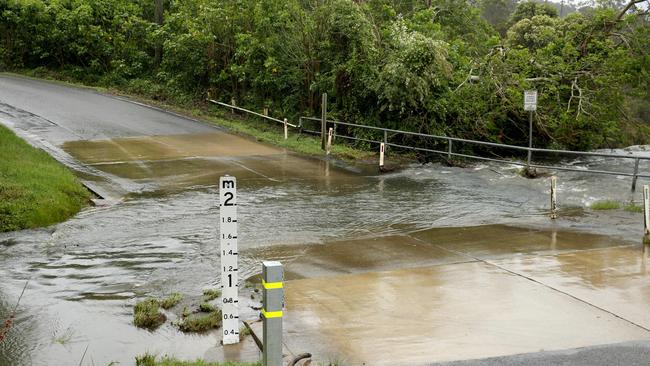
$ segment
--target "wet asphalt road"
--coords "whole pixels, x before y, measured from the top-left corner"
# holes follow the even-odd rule
[[[89,140],[139,136],[184,134],[217,132],[216,128],[212,126],[151,108],[139,105],[95,92],[89,89],[82,89],[5,74],[0,74],[0,117],[26,111],[39,117],[35,122],[40,124],[40,134],[53,144],[58,145],[70,140]]]
[[[438,363],[428,365],[430,366],[602,366],[646,366],[650,364],[650,342],[628,342],[624,343],[611,345],[590,347],[556,352],[544,352],[493,358],[479,360],[461,361],[446,363]]]

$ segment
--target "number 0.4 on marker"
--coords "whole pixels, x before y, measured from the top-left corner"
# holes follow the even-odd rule
[[[238,256],[237,233],[237,204],[236,177],[225,176],[220,178],[219,186],[220,206],[219,230],[220,244],[221,268],[223,328],[223,344],[234,344],[239,342],[238,285]]]

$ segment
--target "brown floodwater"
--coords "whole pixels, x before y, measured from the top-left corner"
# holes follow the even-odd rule
[[[397,172],[379,176],[374,166],[349,166],[336,161],[305,158],[240,137],[217,133],[67,142],[63,147],[66,156],[89,167],[79,175],[120,200],[115,204],[87,208],[67,222],[45,229],[0,234],[0,320],[5,318],[28,280],[15,325],[0,347],[0,365],[77,365],[87,347],[83,365],[134,364],[134,357],[147,351],[190,359],[254,358],[259,355],[249,341],[237,349],[219,347],[219,332],[194,335],[182,334],[169,322],[152,332],[132,326],[132,306],[142,298],[178,292],[194,298],[205,288],[219,287],[217,180],[226,173],[239,178],[240,272],[243,279],[259,274],[261,260],[280,259],[287,267],[286,345],[293,353],[312,352],[321,359],[344,358],[351,364],[388,364],[384,349],[395,349],[402,364],[480,357],[648,338],[646,309],[649,303],[644,257],[639,245],[642,215],[625,212],[596,213],[583,207],[598,199],[639,200],[639,193],[629,194],[629,180],[622,177],[596,177],[573,173],[559,173],[560,220],[548,220],[548,179],[528,180],[517,176],[515,167],[477,164],[465,169],[431,165],[414,165]],[[244,317],[256,318],[260,299],[245,292],[240,300]],[[606,163],[597,160],[567,164],[589,164],[598,169]]]

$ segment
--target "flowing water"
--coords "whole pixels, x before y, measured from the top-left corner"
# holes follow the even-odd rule
[[[2,234],[0,240],[0,319],[6,318],[27,280],[29,284],[6,342],[0,343],[0,365],[77,365],[82,358],[87,365],[133,364],[135,356],[147,352],[172,354],[184,358],[219,358],[219,332],[187,336],[168,323],[152,333],[132,326],[132,305],[145,296],[161,296],[177,291],[191,297],[201,293],[202,289],[219,286],[217,180],[221,174],[237,175],[239,182],[240,277],[247,278],[259,273],[261,260],[277,259],[289,264],[287,278],[308,278],[418,266],[442,260],[456,262],[467,260],[421,244],[418,231],[433,228],[451,228],[451,238],[463,228],[497,224],[531,228],[548,226],[549,178],[530,180],[518,176],[514,166],[476,164],[467,168],[450,168],[438,164],[414,165],[386,175],[377,175],[373,166],[352,167],[329,161],[302,158],[270,147],[263,154],[245,153],[245,146],[236,154],[190,149],[192,139],[169,137],[67,144],[64,148],[71,156],[103,172],[129,181],[134,189],[118,204],[86,208],[69,221],[50,228]],[[559,172],[560,219],[552,225],[556,230],[608,235],[607,247],[638,242],[642,215],[624,212],[596,213],[584,208],[598,199],[639,200],[641,195],[630,193],[630,178]],[[486,226],[471,237],[490,241],[489,253],[516,253],[517,248],[499,245],[499,237],[511,235],[513,231],[500,232],[504,226]],[[567,163],[632,170],[631,161],[567,161]],[[246,315],[255,317],[256,300],[245,301]],[[572,243],[601,241],[576,233]]]

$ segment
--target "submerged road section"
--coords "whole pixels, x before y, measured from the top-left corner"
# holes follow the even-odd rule
[[[240,277],[254,282],[263,260],[280,260],[285,266],[287,279],[284,345],[288,357],[305,352],[313,353],[315,363],[337,361],[343,365],[577,365],[650,364],[647,345],[650,340],[650,280],[647,251],[639,244],[643,215],[619,210],[601,214],[584,207],[599,199],[636,200],[625,179],[559,172],[560,219],[548,219],[548,178],[530,180],[520,177],[514,167],[479,164],[466,168],[450,168],[439,165],[413,166],[390,174],[378,175],[375,167],[352,167],[327,159],[309,159],[176,115],[84,89],[0,74],[0,121],[77,171],[80,178],[115,198],[115,204],[88,208],[69,221],[47,229],[0,234],[0,322],[6,317],[26,282],[30,281],[13,328],[0,347],[0,365],[76,365],[85,352],[83,365],[134,364],[135,356],[146,353],[212,361],[227,359],[255,360],[260,356],[250,339],[236,347],[222,347],[218,330],[197,335],[182,333],[169,321],[153,332],[132,325],[135,301],[180,292],[197,302],[203,289],[219,287],[219,264],[217,188],[218,177],[227,173],[238,178]],[[249,320],[259,317],[260,300],[253,290],[242,290],[240,315]]]

